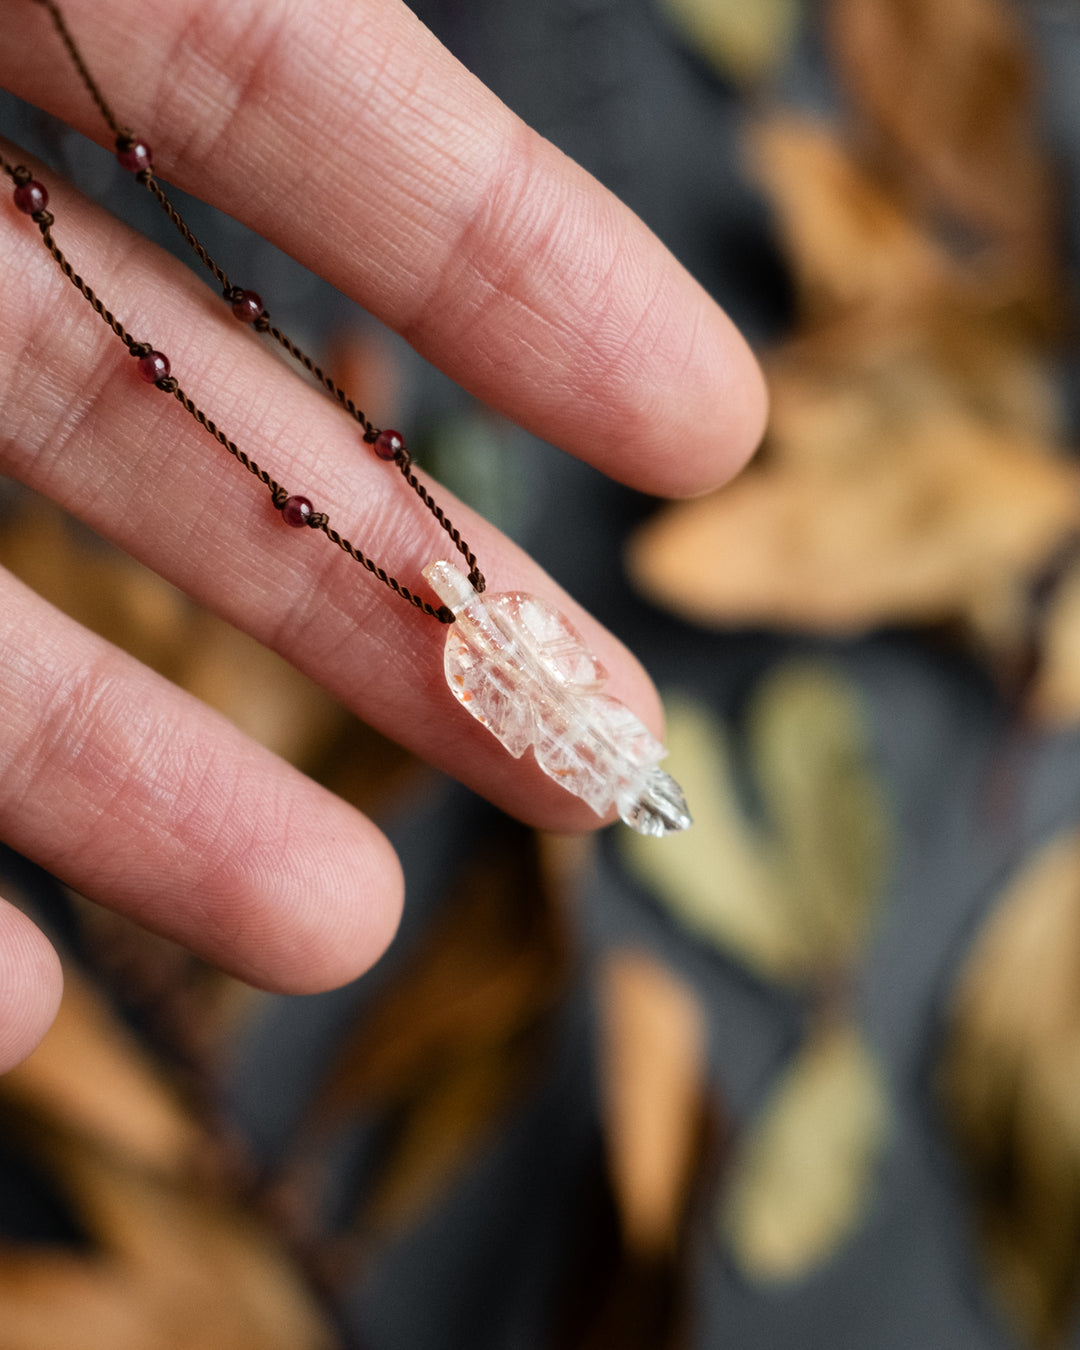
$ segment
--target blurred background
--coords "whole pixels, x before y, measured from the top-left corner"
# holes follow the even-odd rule
[[[191,690],[381,822],[404,859],[409,896],[400,935],[376,970],[340,992],[302,999],[258,994],[78,897],[11,852],[0,852],[0,881],[63,945],[69,986],[57,1026],[29,1062],[0,1081],[0,1350],[713,1350],[1080,1347],[1080,518],[1075,260],[1080,236],[1080,5],[1056,0],[415,0],[419,15],[495,92],[635,208],[747,331],[770,375],[774,415],[762,453],[733,486],[695,501],[663,505],[614,485],[482,409],[331,290],[242,228],[178,193],[185,216],[215,254],[382,424],[404,425],[423,467],[490,515],[640,654],[665,694],[671,761],[697,819],[693,831],[658,843],[617,827],[594,839],[542,836],[512,821],[361,726],[289,668],[15,484],[0,483],[0,561],[65,609]],[[105,153],[4,94],[0,128],[171,249],[181,247],[166,220]]]

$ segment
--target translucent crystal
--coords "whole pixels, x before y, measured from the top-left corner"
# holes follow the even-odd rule
[[[623,821],[642,834],[656,836],[686,829],[692,824],[683,792],[678,783],[662,769],[653,767],[629,783],[626,789],[616,797],[617,808]]]
[[[444,656],[445,675],[452,694],[517,758],[531,746],[539,766],[564,788],[583,799],[602,817],[614,803],[623,821],[643,834],[658,836],[690,827],[691,821],[680,786],[657,765],[668,752],[626,706],[601,689],[608,675],[567,619],[544,600],[524,593],[476,594],[466,576],[451,562],[435,561],[423,573],[438,597],[455,613],[456,622],[448,627]]]

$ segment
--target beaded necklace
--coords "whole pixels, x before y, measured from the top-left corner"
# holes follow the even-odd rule
[[[415,472],[404,438],[397,430],[377,428],[338,384],[272,322],[259,294],[235,285],[190,229],[155,178],[150,144],[120,123],[91,74],[55,0],[34,0],[49,16],[82,81],[113,134],[117,159],[152,195],[215,280],[235,319],[272,338],[312,375],[362,429],[362,439],[380,459],[395,466],[462,555],[468,571],[447,560],[434,560],[422,573],[442,604],[423,599],[340,534],[306,496],[289,492],[241,448],[184,392],[165,354],[133,336],[76,271],[55,241],[47,188],[24,166],[0,158],[0,170],[14,182],[14,206],[37,224],[43,243],[59,268],[127,348],[139,379],[169,395],[225,450],[266,487],[286,526],[316,529],[412,607],[448,626],[444,650],[444,672],[452,695],[517,758],[531,746],[542,770],[604,817],[614,803],[622,820],[644,834],[660,835],[687,828],[691,822],[680,787],[658,766],[667,751],[627,707],[601,689],[608,676],[566,617],[538,597],[512,592],[485,597],[486,583],[473,552]]]

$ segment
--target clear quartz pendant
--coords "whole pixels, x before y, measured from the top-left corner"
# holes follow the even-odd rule
[[[527,593],[477,594],[462,571],[448,561],[435,561],[424,570],[425,579],[457,619],[447,630],[444,658],[446,679],[453,696],[517,758],[531,746],[542,770],[603,817],[614,803],[622,820],[642,834],[658,836],[686,829],[692,823],[681,788],[658,764],[668,752],[626,706],[601,690],[608,676],[569,621],[548,603]]]

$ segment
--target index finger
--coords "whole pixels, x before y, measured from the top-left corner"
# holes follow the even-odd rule
[[[454,59],[398,0],[110,0],[65,0],[64,12],[87,61],[121,118],[153,144],[155,166],[165,177],[242,220],[359,301],[464,387],[520,424],[618,479],[649,492],[678,496],[711,488],[737,470],[756,446],[765,416],[764,385],[753,357],[730,321],[638,218],[585,172],[521,122]],[[0,82],[104,143],[109,133],[56,37],[46,10],[28,0],[10,0],[0,47]]]

